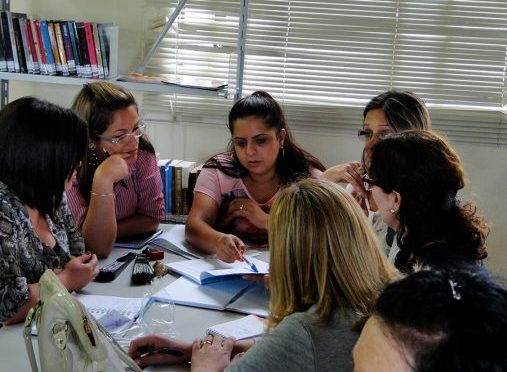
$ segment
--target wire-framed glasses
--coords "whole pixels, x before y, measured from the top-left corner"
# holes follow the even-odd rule
[[[123,134],[119,136],[113,136],[113,137],[102,135],[97,135],[100,139],[104,140],[113,144],[125,143],[131,138],[129,137],[133,137],[137,139],[142,136],[143,133],[146,126],[144,123],[140,123],[132,132]]]

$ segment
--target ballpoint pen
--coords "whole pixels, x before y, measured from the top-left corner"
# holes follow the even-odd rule
[[[142,346],[137,349],[137,351],[141,357],[142,356],[157,354],[163,354],[175,356],[180,357],[178,356],[183,356],[183,352],[179,350],[177,350],[171,349],[166,347],[158,348],[152,345],[145,345],[147,346]]]
[[[239,256],[245,263],[249,265],[252,270],[257,273],[258,273],[258,270],[256,266],[248,259],[244,256],[238,248],[237,246],[236,249],[236,250]]]

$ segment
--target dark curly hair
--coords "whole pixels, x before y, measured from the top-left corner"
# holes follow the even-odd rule
[[[451,271],[420,271],[387,286],[377,300],[373,314],[380,322],[380,327],[386,336],[391,337],[407,352],[413,357],[412,369],[417,372],[442,371],[456,372],[507,371],[507,355],[504,342],[507,332],[507,290],[490,278],[485,270],[472,272],[462,269]]]
[[[440,250],[439,254],[468,261],[482,259],[487,256],[485,240],[490,228],[484,219],[477,213],[475,205],[470,202],[462,204],[456,199],[457,192],[465,186],[465,174],[459,156],[445,139],[433,132],[416,130],[393,133],[375,145],[372,149],[368,173],[385,192],[397,191],[401,196],[401,205],[398,213],[400,227],[397,233],[397,240],[400,250],[396,260],[396,267],[406,270],[417,261],[425,262],[423,258],[432,245]]]
[[[234,127],[236,120],[252,116],[262,119],[268,128],[276,130],[277,137],[281,130],[285,128],[286,134],[283,146],[284,150],[279,152],[276,164],[276,171],[281,180],[281,184],[287,184],[302,178],[310,177],[310,168],[315,168],[324,172],[325,167],[317,158],[295,144],[287,124],[285,116],[281,107],[278,103],[269,93],[262,91],[257,91],[249,95],[244,97],[233,105],[230,111],[228,119],[228,128],[232,136],[234,131]],[[218,168],[226,174],[232,177],[239,178],[246,176],[248,172],[234,156],[231,158],[220,154],[213,157],[206,162],[204,168]],[[232,141],[229,141],[228,150],[234,154],[234,147]]]

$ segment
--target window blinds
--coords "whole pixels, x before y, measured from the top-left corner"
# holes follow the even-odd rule
[[[267,90],[284,105],[291,126],[298,129],[334,133],[353,133],[362,124],[362,108],[375,95],[387,89],[410,90],[421,96],[429,105],[434,127],[456,141],[507,145],[506,117],[503,110],[507,104],[505,95],[507,32],[507,1],[464,0],[450,1],[427,0],[415,1],[392,0],[312,1],[250,0],[243,95],[258,90]],[[185,7],[146,70],[147,74],[161,76],[188,76],[234,82],[239,1],[189,0]],[[232,103],[231,99],[152,94],[144,95],[143,110],[147,119],[185,123],[224,123]],[[158,13],[163,4],[168,15],[178,2],[174,0],[163,1],[147,0]],[[155,19],[147,38],[148,45],[156,37],[158,29]]]

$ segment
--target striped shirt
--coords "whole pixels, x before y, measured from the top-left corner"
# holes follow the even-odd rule
[[[162,182],[155,155],[145,150],[139,150],[136,162],[129,167],[129,175],[121,182],[114,183],[116,220],[120,220],[138,214],[146,215],[160,220],[165,217],[164,202],[162,190]],[[79,191],[77,182],[75,182],[67,193],[68,203],[70,209],[77,226],[81,228],[87,213],[88,206],[84,198]]]

